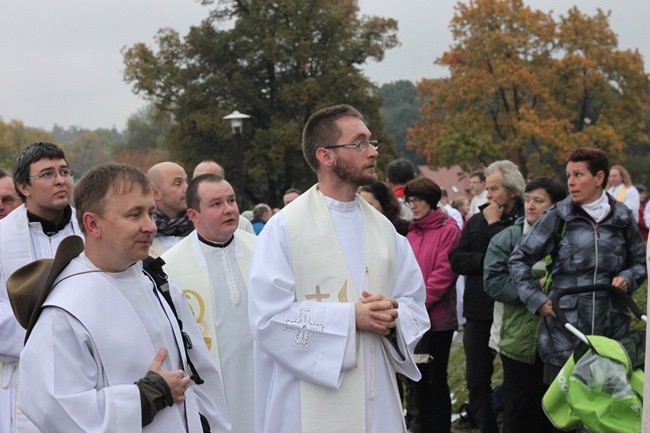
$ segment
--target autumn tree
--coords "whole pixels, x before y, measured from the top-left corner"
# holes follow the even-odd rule
[[[587,145],[604,149],[615,159],[622,159],[627,145],[649,142],[643,128],[647,103],[648,81],[639,52],[618,49],[616,34],[609,28],[609,14],[599,10],[591,17],[573,7],[556,21],[551,14],[532,9],[519,0],[472,0],[466,3],[458,3],[450,27],[454,41],[452,48],[437,59],[437,63],[449,67],[449,78],[422,80],[417,87],[423,104],[420,121],[409,133],[409,145],[426,155],[430,164],[436,166],[488,164],[497,159],[507,158],[517,163],[527,175],[557,172],[562,165],[567,151],[578,146]]]
[[[15,156],[30,143],[41,141],[53,141],[53,136],[47,131],[37,128],[26,127],[22,121],[14,120],[9,122],[5,122],[0,119],[0,168],[4,168],[11,171]]]
[[[379,113],[381,103],[377,88],[362,74],[360,67],[369,59],[382,60],[385,50],[397,45],[395,20],[360,16],[356,0],[327,1],[263,0],[253,1],[223,0],[215,2],[205,1],[212,9],[209,17],[182,38],[172,29],[161,29],[156,36],[157,51],[140,42],[124,50],[125,80],[133,85],[133,91],[148,100],[158,109],[173,114],[169,145],[170,158],[182,163],[189,169],[205,158],[215,159],[224,165],[227,177],[237,186],[237,154],[229,124],[221,118],[235,109],[251,116],[245,125],[242,138],[247,197],[249,202],[265,201],[273,205],[280,202],[283,191],[292,186],[306,189],[314,179],[301,155],[301,129],[308,116],[323,106],[341,103],[353,104],[364,114],[375,136],[382,141],[382,157],[386,161],[395,156],[392,147],[386,140]]]
[[[76,171],[75,175],[78,179],[91,168],[98,164],[112,160],[113,151],[118,145],[111,131],[107,129],[101,128],[93,131],[89,130],[83,130],[72,136],[66,141],[60,143],[60,147],[64,150],[68,164]]]

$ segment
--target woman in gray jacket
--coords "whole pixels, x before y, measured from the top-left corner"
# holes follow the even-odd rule
[[[533,228],[522,239],[510,258],[509,269],[521,300],[531,312],[542,316],[539,339],[539,353],[544,365],[544,381],[550,384],[578,344],[578,339],[563,328],[553,313],[550,298],[551,293],[556,289],[605,283],[631,293],[646,279],[645,249],[638,227],[629,209],[604,191],[609,171],[608,156],[600,149],[578,148],[569,155],[566,171],[570,196],[549,209]],[[605,291],[561,297],[559,306],[569,321],[585,334],[596,334],[618,339],[628,334],[630,319],[626,306]],[[549,254],[552,258],[550,293],[543,293],[540,281],[532,276],[532,265]]]

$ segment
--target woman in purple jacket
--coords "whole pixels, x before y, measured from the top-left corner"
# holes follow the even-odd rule
[[[441,194],[441,189],[436,183],[426,177],[420,177],[409,182],[405,188],[406,200],[414,216],[406,236],[411,245],[422,272],[426,287],[426,304],[432,327],[422,338],[416,349],[416,353],[422,358],[418,365],[422,373],[422,380],[408,384],[407,411],[410,418],[409,428],[412,433],[424,432],[449,433],[451,428],[451,404],[447,373],[447,369],[452,338],[458,326],[456,311],[456,296],[455,283],[458,276],[452,271],[448,256],[460,238],[460,230],[453,218],[448,217],[443,209],[437,207]]]

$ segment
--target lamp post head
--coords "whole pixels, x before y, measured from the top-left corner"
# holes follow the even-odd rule
[[[233,135],[237,135],[242,133],[243,129],[243,120],[252,117],[245,114],[240,113],[240,112],[236,110],[228,115],[223,117],[223,120],[229,120],[231,124],[231,128]]]

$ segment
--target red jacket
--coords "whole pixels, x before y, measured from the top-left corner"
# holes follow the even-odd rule
[[[455,284],[458,276],[452,271],[448,256],[460,238],[461,232],[454,219],[447,216],[442,209],[436,209],[420,220],[412,220],[407,236],[423,275],[426,288],[426,304],[431,323],[431,330],[435,331],[456,330],[458,326],[456,310],[456,295]]]

